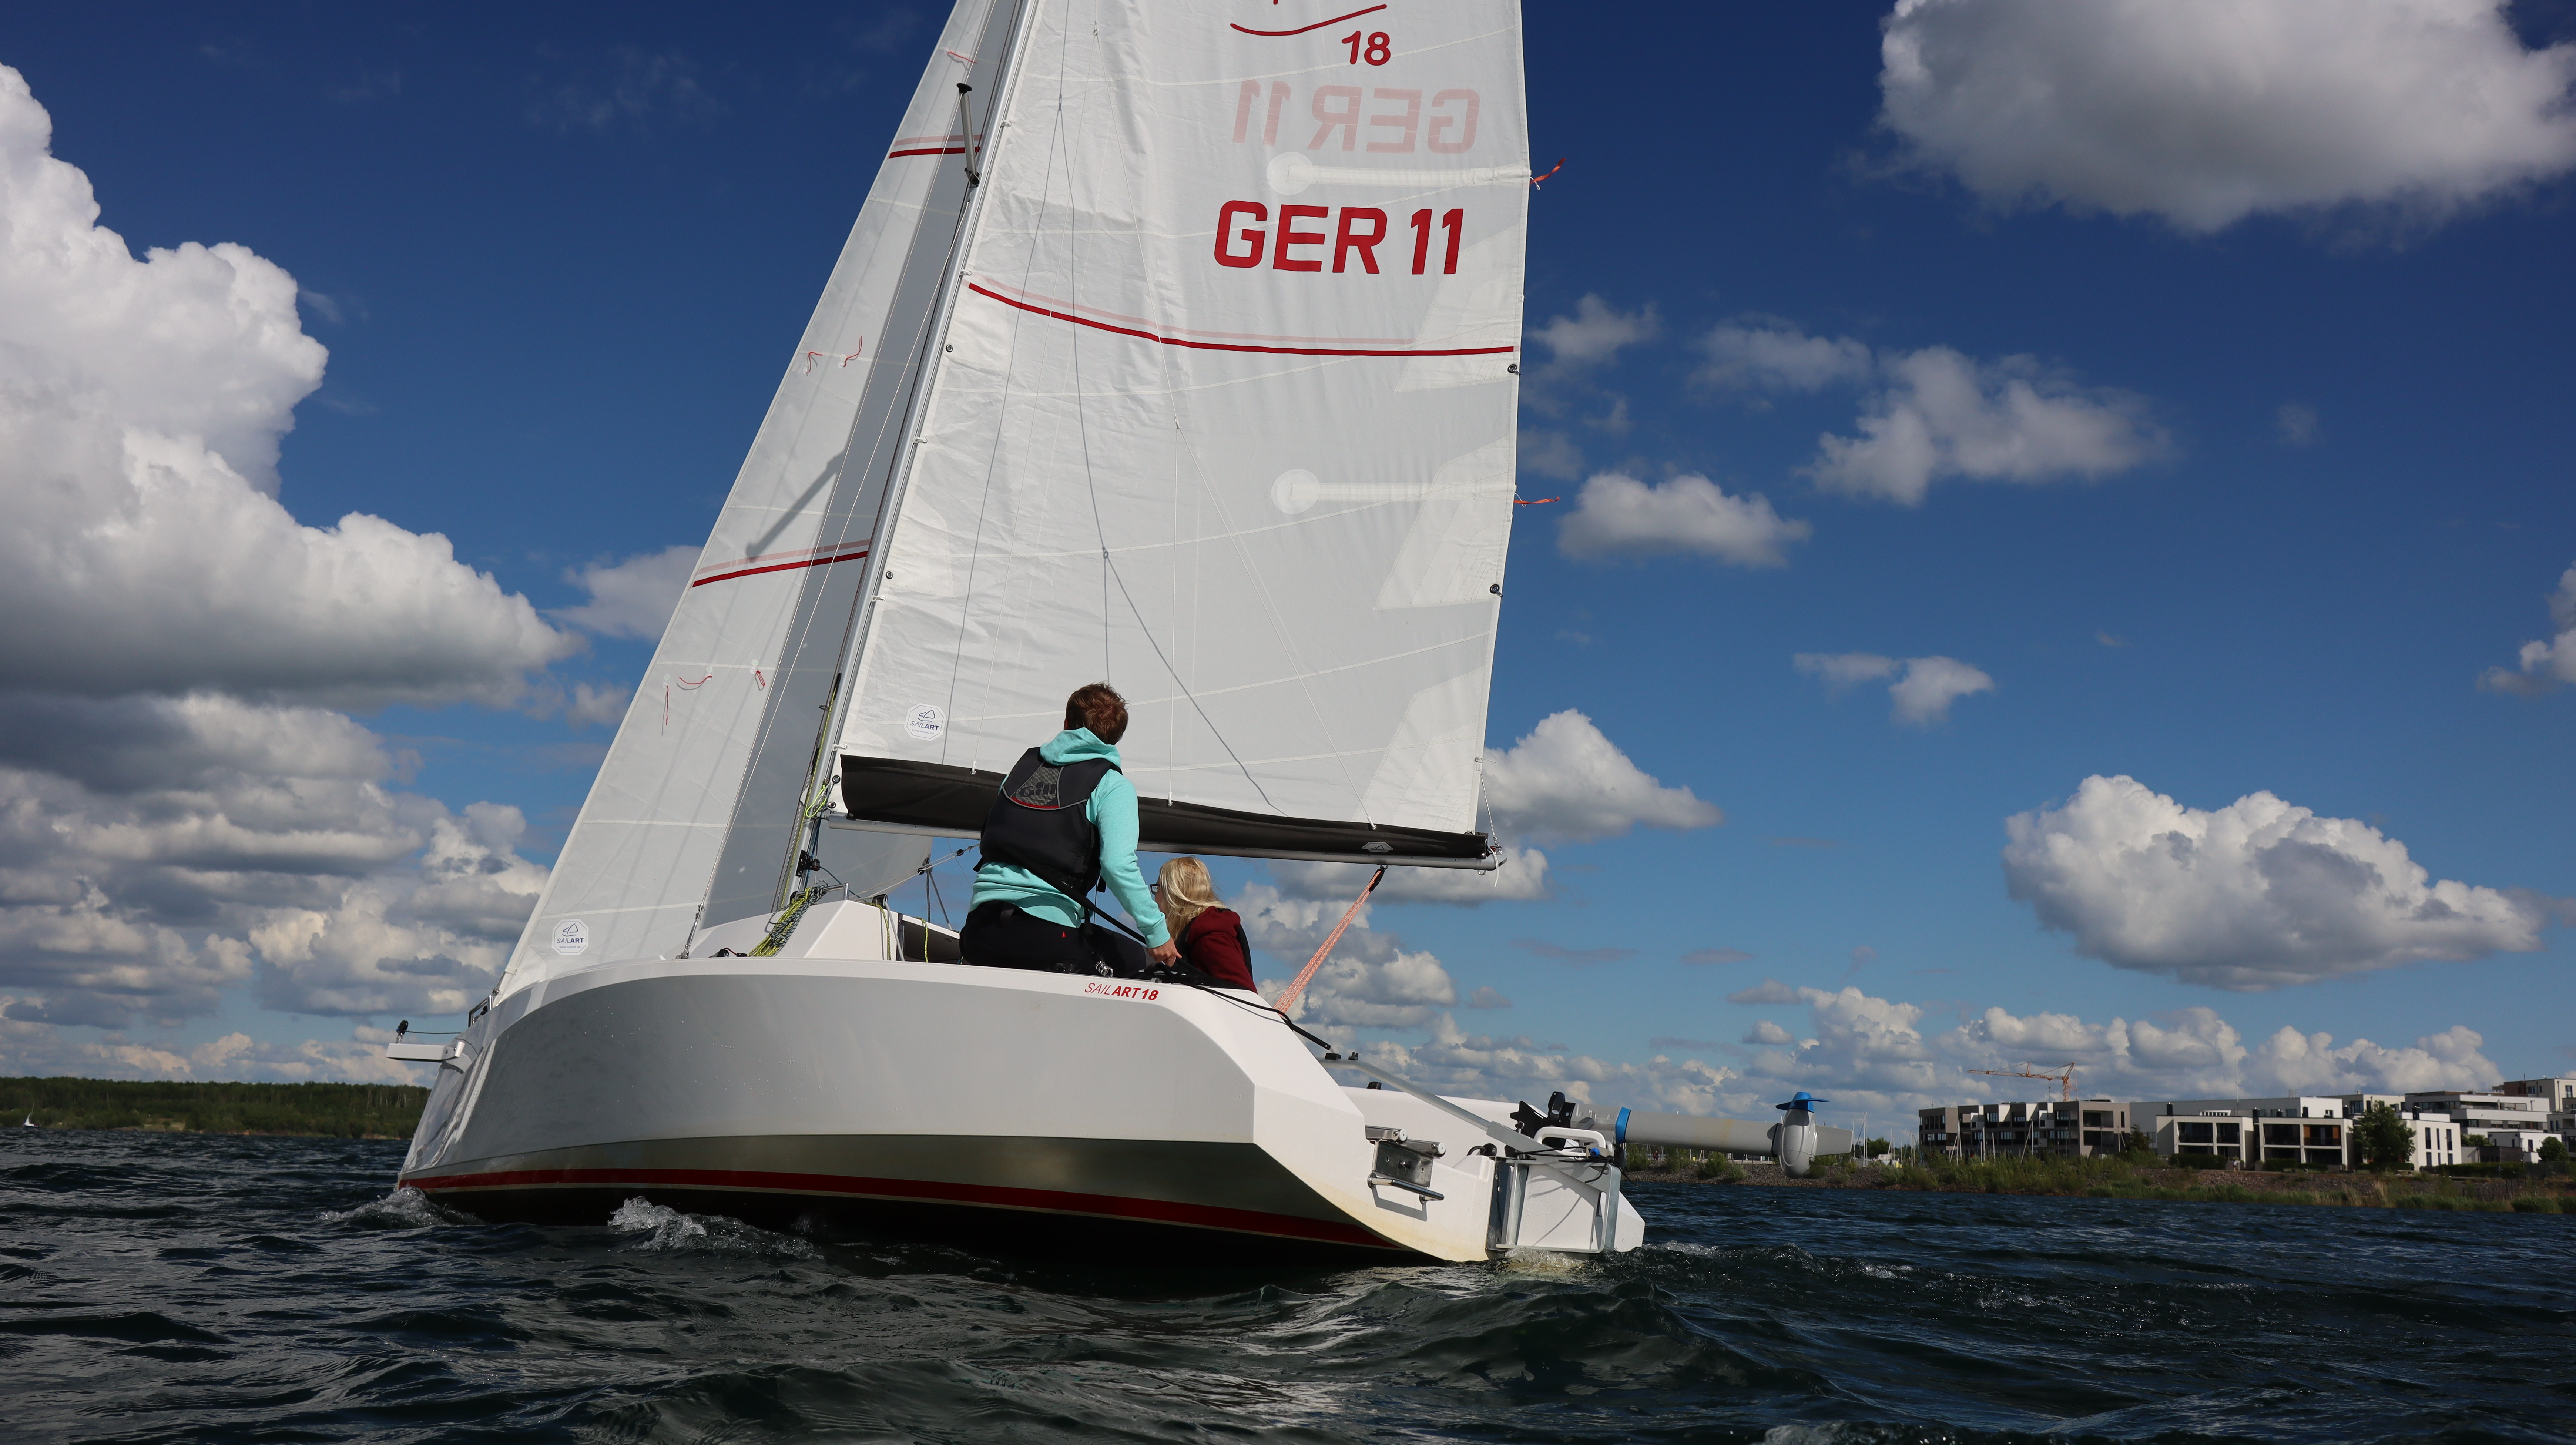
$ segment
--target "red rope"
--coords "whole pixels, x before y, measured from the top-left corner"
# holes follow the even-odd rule
[[[1382,864],[1376,869],[1371,878],[1314,955],[1274,1004],[1283,1015],[1292,1008],[1373,890],[1384,877],[1386,869]]]
[[[1531,183],[1535,189],[1545,180],[1554,177],[1564,166],[1566,159],[1561,157],[1554,167],[1549,171],[1531,178]]]

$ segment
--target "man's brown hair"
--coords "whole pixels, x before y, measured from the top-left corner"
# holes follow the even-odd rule
[[[1128,712],[1123,697],[1106,682],[1086,685],[1074,691],[1067,700],[1064,724],[1066,731],[1086,727],[1104,742],[1114,745],[1120,740],[1128,724]]]

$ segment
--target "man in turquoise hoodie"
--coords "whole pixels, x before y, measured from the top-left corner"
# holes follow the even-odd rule
[[[1143,880],[1135,857],[1139,828],[1136,791],[1124,776],[1116,745],[1128,723],[1124,699],[1105,682],[1078,688],[1068,699],[1062,733],[1024,755],[1007,778],[986,820],[971,909],[959,941],[969,964],[1081,973],[1114,973],[1106,931],[1088,923],[1087,894],[1105,884],[1141,930],[1154,961],[1169,964],[1179,957],[1162,914]]]

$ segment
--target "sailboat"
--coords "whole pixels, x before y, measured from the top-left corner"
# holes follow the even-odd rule
[[[1303,1030],[1254,992],[973,966],[951,930],[886,906],[940,838],[972,840],[1010,762],[1054,732],[1068,691],[1104,677],[1130,702],[1123,752],[1148,851],[1490,870],[1502,856],[1477,819],[1486,706],[1511,520],[1528,165],[1519,8],[1145,0],[959,0],[600,773],[503,976],[453,1039],[394,1044],[394,1054],[442,1065],[400,1180],[483,1217],[596,1221],[631,1196],[766,1222],[833,1217],[1005,1247],[1107,1249],[1128,1262],[1286,1257],[1475,1260],[1524,1246],[1596,1253],[1635,1247],[1644,1221],[1621,1193],[1616,1123],[1432,1093]]]

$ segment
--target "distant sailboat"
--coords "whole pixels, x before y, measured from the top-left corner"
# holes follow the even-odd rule
[[[454,1043],[396,1052],[443,1065],[400,1179],[483,1216],[602,1220],[627,1197],[762,1219],[836,1213],[1003,1246],[1068,1239],[1232,1258],[1289,1253],[1480,1260],[1522,1244],[1593,1252],[1636,1247],[1644,1222],[1620,1194],[1613,1131],[1492,1101],[1443,1099],[1307,1040],[1255,994],[959,965],[956,935],[882,906],[939,837],[973,838],[1011,761],[1054,732],[1071,687],[1105,675],[1130,698],[1124,753],[1151,851],[1491,869],[1502,855],[1476,824],[1488,688],[1511,518],[1528,174],[1518,7],[1427,6],[1353,37],[1213,0],[959,0],[652,664],[502,980]]]

